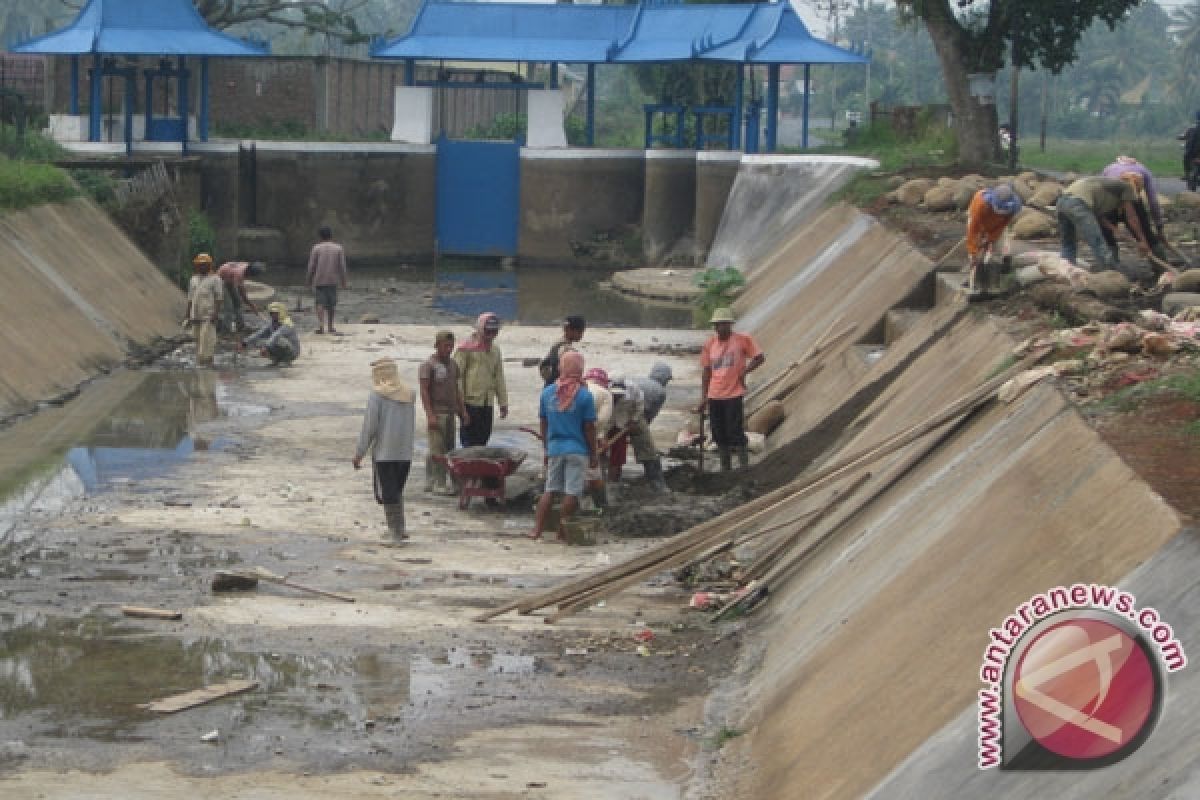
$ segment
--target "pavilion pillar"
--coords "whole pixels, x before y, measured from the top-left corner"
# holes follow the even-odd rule
[[[766,152],[773,153],[777,151],[777,135],[780,71],[780,64],[769,64],[768,69],[766,137],[765,148]]]
[[[559,66],[557,62],[552,62],[550,65],[550,89],[559,89]]]
[[[806,63],[804,66],[804,89],[802,119],[802,138],[801,143],[802,149],[808,150],[809,146],[809,124],[810,102],[810,88],[811,90],[810,76],[811,64]]]
[[[594,147],[595,141],[595,99],[596,77],[596,66],[593,62],[587,65],[587,93],[586,116],[586,138],[587,146]]]
[[[69,111],[71,115],[75,116],[79,114],[79,55],[72,55],[70,59],[70,102]]]
[[[742,143],[742,130],[744,125],[743,114],[744,74],[743,65],[739,63],[736,67],[736,74],[734,96],[734,110],[732,122],[732,147],[736,150],[741,149]]]
[[[205,55],[201,60],[201,71],[198,124],[198,134],[200,141],[207,142],[209,137],[210,92],[209,73],[209,58]]]
[[[143,136],[146,141],[150,140],[153,126],[153,87],[156,73],[152,70],[144,70],[144,127]]]
[[[181,147],[183,154],[186,154],[189,135],[189,111],[190,107],[189,86],[189,74],[186,68],[186,57],[181,55],[178,59],[178,65],[176,78],[178,83],[178,108],[182,121]]]
[[[414,59],[405,59],[404,64],[404,81],[405,85],[410,87],[415,84],[415,63]]]
[[[133,151],[133,118],[136,102],[136,73],[133,68],[128,68],[125,73],[124,90],[124,136],[127,156],[131,156]]]
[[[97,142],[101,140],[101,113],[103,72],[101,55],[94,54],[93,67],[89,70],[90,80],[89,137],[89,141]]]

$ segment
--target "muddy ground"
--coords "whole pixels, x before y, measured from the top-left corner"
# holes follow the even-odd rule
[[[418,453],[406,496],[412,541],[400,547],[390,542],[366,472],[349,465],[369,384],[369,360],[392,354],[412,376],[440,326],[466,333],[465,317],[392,306],[390,313],[435,325],[343,324],[344,336],[303,334],[304,357],[285,370],[224,353],[215,372],[173,368],[188,354],[169,356],[147,378],[133,377],[124,399],[60,459],[39,467],[21,508],[8,511],[0,569],[0,793],[4,798],[273,797],[453,797],[674,798],[692,778],[694,763],[722,741],[722,721],[705,714],[705,696],[733,660],[739,638],[681,611],[687,594],[667,576],[550,628],[537,617],[506,616],[485,625],[471,620],[481,610],[634,555],[654,541],[602,533],[595,544],[581,548],[527,540],[533,514],[523,503],[503,513],[423,493],[423,455]],[[583,344],[590,361],[642,375],[660,358],[671,362],[676,378],[656,432],[665,451],[698,393],[697,332],[592,329]],[[521,427],[535,424],[536,369],[521,365],[543,354],[556,331],[511,325],[501,335],[514,413],[496,424],[495,442],[536,454],[509,483],[510,495],[528,495],[541,451]],[[265,583],[250,592],[216,595],[209,590],[215,570],[259,566],[306,585],[353,596],[353,604]],[[234,678],[257,680],[256,690],[175,714],[155,715],[138,704]],[[125,605],[183,611],[178,622],[123,618]],[[360,299],[350,290],[344,308],[368,314],[379,293]],[[622,532],[655,533],[651,517],[625,523]],[[628,468],[626,492],[638,498],[640,467]],[[19,423],[3,433],[29,447]],[[314,321],[294,311],[301,331]]]

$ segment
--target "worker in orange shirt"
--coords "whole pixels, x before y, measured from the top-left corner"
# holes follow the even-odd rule
[[[972,291],[978,288],[986,291],[990,282],[990,270],[986,267],[980,271],[980,267],[990,260],[993,247],[1021,211],[1022,203],[1009,184],[999,184],[994,187],[978,190],[969,205],[966,241],[970,267],[968,285]]]

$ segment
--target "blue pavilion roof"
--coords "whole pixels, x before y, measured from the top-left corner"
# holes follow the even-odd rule
[[[709,60],[748,63],[866,63],[863,57],[813,37],[788,2],[715,4],[568,5],[542,3],[426,1],[407,34],[374,47],[371,55],[386,58],[585,63],[651,63],[691,60]]]
[[[89,0],[72,23],[66,27],[14,47],[12,52],[51,54],[193,55],[204,56],[255,56],[267,54],[267,47],[249,43],[210,28],[190,0]]]

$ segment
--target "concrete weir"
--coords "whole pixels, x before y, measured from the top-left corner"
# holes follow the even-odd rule
[[[46,205],[0,216],[0,315],[6,323],[0,329],[0,352],[4,353],[0,378],[0,419],[21,412],[42,401],[70,391],[105,368],[121,363],[130,347],[142,347],[177,333],[185,311],[185,297],[90,201],[76,200],[63,205]]]
[[[1135,593],[1140,606],[1154,605],[1186,645],[1198,619],[1188,602],[1200,570],[1200,553],[1177,513],[1130,470],[1052,386],[1040,385],[1007,405],[995,401],[954,429],[922,459],[905,449],[869,465],[870,477],[848,504],[809,533],[798,547],[813,547],[751,621],[737,676],[710,699],[709,715],[746,734],[723,746],[714,779],[719,796],[768,798],[1181,797],[1196,792],[1190,743],[1196,730],[1194,700],[1181,697],[1195,680],[1188,671],[1168,679],[1170,697],[1159,731],[1133,756],[1100,772],[1050,774],[985,773],[976,767],[976,700],[988,632],[1034,594],[1078,582],[1121,586]],[[845,205],[818,210],[820,189],[803,192],[743,163],[710,260],[743,264],[751,283],[736,305],[740,328],[754,335],[768,356],[765,381],[801,357],[822,337],[851,329],[824,357],[822,370],[786,397],[787,421],[773,434],[763,467],[782,480],[864,448],[927,418],[1010,365],[1014,342],[987,317],[970,312],[959,291],[932,275],[930,262],[902,239]],[[782,522],[826,502],[829,491],[780,504],[763,524]],[[809,164],[818,177],[832,168]],[[794,216],[796,224],[768,225]]]

